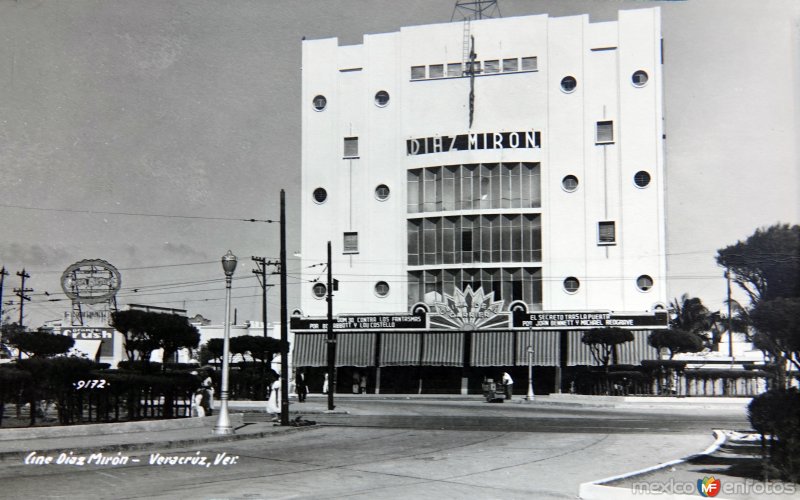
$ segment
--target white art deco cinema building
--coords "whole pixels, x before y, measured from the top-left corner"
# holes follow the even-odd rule
[[[621,11],[617,21],[592,23],[587,15],[557,18],[541,15],[406,27],[397,32],[365,36],[361,45],[339,46],[337,38],[303,41],[302,116],[302,305],[292,318],[294,367],[307,367],[312,390],[326,363],[326,246],[332,241],[333,277],[339,282],[333,298],[338,389],[349,391],[353,375],[368,377],[368,392],[479,392],[484,377],[497,378],[506,370],[516,379],[517,393],[527,388],[528,346],[532,347],[537,393],[568,388],[568,367],[594,364],[590,351],[579,339],[586,329],[617,326],[634,331],[635,340],[619,348],[616,363],[635,364],[658,356],[646,343],[650,330],[667,325],[662,100],[662,50],[659,8]]]

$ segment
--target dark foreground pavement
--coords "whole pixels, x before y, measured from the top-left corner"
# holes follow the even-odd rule
[[[210,433],[216,418],[137,423],[141,428],[125,428],[126,423],[68,427],[25,436],[26,429],[0,431],[0,478],[4,498],[285,498],[577,498],[579,484],[696,453],[713,443],[712,429],[720,419],[737,427],[746,425],[743,401],[722,402],[686,401],[679,405],[655,401],[626,403],[622,400],[537,398],[535,402],[516,401],[491,405],[475,397],[385,398],[338,397],[335,413],[326,412],[325,400],[317,396],[302,404],[292,403],[292,417],[302,415],[321,424],[309,427],[275,427],[263,414],[260,403],[233,403],[232,410],[246,412],[235,419],[235,436],[214,436]],[[32,459],[63,461],[83,457],[84,465],[52,464],[39,466],[24,462],[34,452]]]

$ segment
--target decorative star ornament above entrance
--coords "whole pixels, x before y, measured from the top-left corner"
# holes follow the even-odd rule
[[[431,305],[437,315],[431,316],[430,323],[431,328],[438,328],[455,329],[468,331],[486,328],[508,327],[509,315],[502,311],[504,300],[494,301],[494,291],[484,295],[483,289],[479,288],[474,292],[469,284],[463,292],[457,288],[452,296],[445,294],[442,302],[435,302]]]

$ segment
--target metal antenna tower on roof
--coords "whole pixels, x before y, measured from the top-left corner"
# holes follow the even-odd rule
[[[451,17],[451,21],[459,21],[476,20],[489,18],[502,17],[499,9],[498,0],[457,0],[455,6],[453,13]]]

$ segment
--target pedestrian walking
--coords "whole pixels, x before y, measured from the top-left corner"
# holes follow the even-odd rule
[[[275,379],[270,386],[270,389],[266,405],[266,412],[273,417],[271,422],[280,422],[279,416],[281,413],[281,391],[280,374],[273,372]]]
[[[322,388],[322,393],[327,395],[329,390],[329,378],[327,373],[325,373]]]
[[[510,375],[506,372],[504,372],[502,378],[502,383],[505,389],[505,400],[512,400],[513,388],[513,380]]]
[[[213,380],[208,372],[206,377],[201,384],[201,388],[203,392],[202,397],[202,406],[206,416],[212,416],[213,412],[213,399],[214,395]]]
[[[352,393],[354,394],[358,394],[360,390],[360,377],[357,371],[353,373]]]
[[[366,374],[361,374],[359,383],[360,393],[364,395],[367,391],[367,378]]]
[[[302,369],[297,369],[295,379],[295,390],[298,397],[298,401],[301,403],[305,401],[307,393],[308,392],[304,374]]]
[[[206,413],[203,404],[204,391],[202,388],[198,388],[192,396],[191,401],[191,417],[205,417]]]

